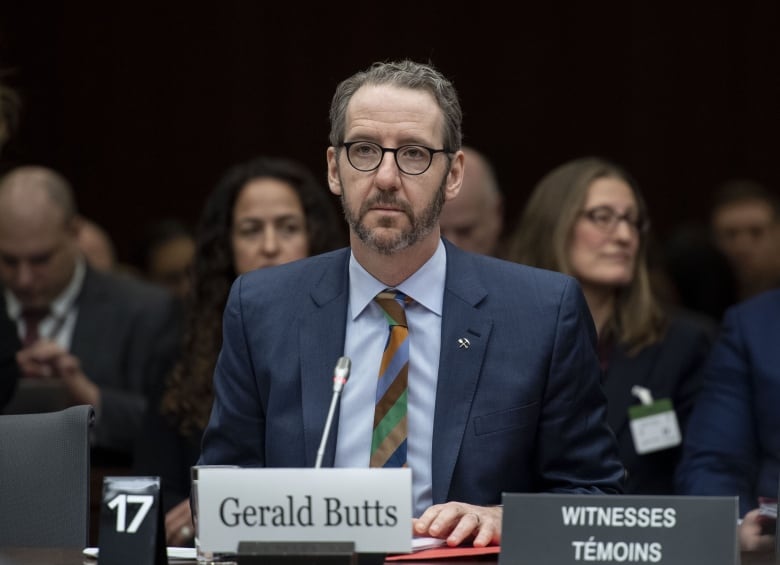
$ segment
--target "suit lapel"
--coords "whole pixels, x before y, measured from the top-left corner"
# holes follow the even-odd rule
[[[433,503],[441,503],[446,500],[459,451],[451,446],[461,445],[479,379],[480,372],[492,327],[492,320],[478,309],[479,304],[487,295],[487,291],[479,279],[472,258],[445,242],[447,253],[447,273],[443,306],[440,356],[433,435],[432,460]]]
[[[302,318],[299,336],[301,378],[306,466],[314,465],[332,395],[333,371],[338,358],[343,355],[348,301],[348,267],[349,249],[327,264],[318,282],[312,286],[311,296],[313,303],[312,311]],[[338,412],[335,413],[332,430],[323,459],[323,466],[331,467],[335,459],[335,440],[338,423]]]
[[[93,345],[97,343],[102,343],[101,337],[107,327],[111,327],[117,322],[107,319],[112,313],[99,280],[100,274],[87,267],[83,284],[75,303],[78,309],[77,315],[70,346],[70,351],[79,358],[92,359],[101,355]],[[90,323],[83,323],[86,319]]]
[[[461,444],[468,420],[492,326],[492,320],[478,309],[478,305],[487,295],[487,291],[479,279],[471,258],[445,241],[448,258],[442,321],[442,337],[433,436],[432,461],[433,493],[434,504],[446,499],[458,454],[451,446]],[[348,249],[323,270],[319,281],[313,285],[311,295],[314,306],[301,322],[300,334],[301,376],[306,465],[314,465],[332,394],[332,374],[337,359],[343,354],[348,303]],[[322,466],[332,466],[335,459],[335,432],[327,443]],[[333,424],[334,432],[338,425],[338,411]],[[461,339],[468,340],[468,347],[459,345]]]

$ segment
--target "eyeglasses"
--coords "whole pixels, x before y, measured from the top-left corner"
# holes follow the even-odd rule
[[[363,172],[373,171],[379,167],[386,152],[393,153],[396,164],[400,171],[408,175],[419,175],[428,170],[436,153],[449,152],[445,149],[434,149],[419,145],[404,145],[397,148],[386,148],[372,142],[360,141],[346,142],[341,145],[346,148],[348,161],[356,169]]]
[[[650,224],[648,219],[638,216],[636,212],[628,212],[621,215],[615,210],[609,206],[599,206],[591,209],[582,211],[581,215],[586,218],[598,228],[606,233],[612,233],[617,227],[620,221],[625,221],[631,229],[642,235],[648,231]]]

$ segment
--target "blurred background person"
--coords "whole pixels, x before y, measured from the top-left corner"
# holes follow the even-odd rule
[[[79,222],[79,227],[77,243],[88,264],[95,269],[102,271],[113,271],[117,266],[117,260],[115,247],[111,238],[105,229],[93,221],[81,216]]]
[[[0,80],[0,174],[5,173],[10,167],[5,158],[4,148],[18,129],[20,121],[22,105],[21,98],[16,90],[4,82]]]
[[[24,347],[16,356],[24,378],[57,380],[64,387],[68,405],[89,404],[95,407],[97,419],[94,430],[93,461],[105,460],[129,466],[133,445],[139,431],[147,396],[154,382],[162,379],[176,357],[179,339],[172,299],[156,288],[138,281],[101,272],[88,266],[78,246],[79,219],[72,191],[67,181],[55,171],[42,167],[18,167],[0,179],[0,281],[2,285],[0,312],[15,322]]]
[[[161,476],[167,543],[171,545],[191,544],[193,532],[189,502],[190,468],[199,458],[201,436],[209,418],[213,395],[212,381],[215,364],[222,342],[222,317],[230,288],[237,275],[259,268],[271,267],[344,246],[348,241],[330,194],[302,164],[285,158],[259,157],[233,167],[225,173],[207,200],[197,227],[192,289],[186,304],[187,318],[182,356],[160,394],[160,401],[151,404],[145,421],[145,431],[137,447],[136,472]]]
[[[758,509],[762,497],[773,500],[777,498],[780,473],[780,355],[780,288],[759,294],[728,309],[724,317],[722,327],[705,369],[703,386],[693,411],[684,444],[683,457],[677,476],[679,491],[683,495],[739,496],[739,516],[746,518],[745,527],[740,529],[740,540],[743,549],[774,549],[774,523],[765,523],[762,529]]]
[[[165,218],[146,227],[138,255],[137,263],[142,275],[150,281],[166,288],[180,300],[185,300],[190,289],[191,281],[190,273],[195,252],[195,238],[190,227],[180,220],[175,218]]]
[[[462,146],[465,154],[464,176],[461,190],[457,197],[444,203],[440,217],[441,235],[464,250],[487,255],[498,256],[504,222],[503,195],[498,184],[494,169],[486,157],[472,147]]]
[[[16,361],[16,354],[21,348],[21,343],[18,336],[15,324],[6,315],[0,315],[0,414],[14,395],[20,375],[19,367]]]
[[[18,127],[21,110],[21,100],[16,90],[4,83],[0,81],[0,152]]]
[[[738,286],[738,300],[743,300],[769,289],[780,287],[780,199],[762,184],[748,179],[735,179],[722,184],[715,193],[710,219],[712,232],[716,245],[727,257],[734,271]]]
[[[631,494],[674,494],[674,473],[681,451],[679,441],[660,441],[663,448],[640,454],[644,447],[635,445],[629,422],[629,407],[669,398],[683,435],[701,380],[701,368],[711,345],[714,327],[679,315],[671,316],[664,311],[652,291],[647,264],[648,229],[649,225],[645,203],[636,183],[622,168],[602,158],[586,157],[565,163],[549,172],[535,187],[508,244],[508,258],[517,262],[570,274],[580,282],[597,330],[599,354],[603,371],[603,386],[608,402],[608,420],[618,440],[621,458],[626,469],[625,492]]]
[[[141,429],[141,421],[148,397],[156,380],[162,380],[175,361],[180,341],[179,324],[172,298],[159,289],[132,278],[100,271],[90,267],[78,245],[80,222],[72,189],[64,177],[51,169],[35,166],[13,168],[0,181],[0,315],[11,321],[23,346],[15,355],[21,374],[14,395],[4,411],[18,413],[58,410],[71,405],[89,404],[95,408],[96,419],[91,438],[91,539],[96,539],[103,476],[127,473],[131,469],[134,443]]]
[[[658,283],[661,277],[666,286],[654,287],[669,306],[682,308],[710,318],[715,324],[720,323],[726,309],[737,302],[737,281],[733,270],[726,256],[714,243],[709,228],[706,224],[690,222],[676,227],[658,250],[658,262],[654,282]]]
[[[15,393],[20,373],[15,354],[21,349],[21,342],[17,334],[15,324],[0,312],[0,412],[5,407]],[[20,100],[16,91],[0,82],[0,153],[18,125],[20,106]]]
[[[96,419],[91,438],[91,539],[96,539],[103,476],[127,473],[131,469],[134,444],[138,436],[148,397],[154,387],[170,370],[178,354],[180,342],[180,323],[173,298],[158,288],[133,278],[97,270],[88,265],[78,245],[79,218],[72,189],[66,179],[54,170],[37,166],[25,166],[13,169],[0,179],[0,315],[12,320],[23,346],[15,355],[22,377],[6,410],[15,412],[57,410],[70,405],[89,404],[95,408]]]

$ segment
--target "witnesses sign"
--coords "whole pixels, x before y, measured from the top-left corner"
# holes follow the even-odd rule
[[[539,564],[562,565],[589,563],[662,563],[668,565],[735,565],[739,558],[736,534],[737,515],[737,497],[711,497],[533,494],[505,493],[503,499],[502,547],[499,562],[503,565]]]

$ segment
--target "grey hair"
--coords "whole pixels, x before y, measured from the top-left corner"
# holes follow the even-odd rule
[[[329,114],[331,126],[329,140],[331,145],[338,148],[344,141],[347,107],[354,93],[364,85],[376,85],[389,84],[394,86],[426,91],[432,94],[441,110],[444,118],[444,147],[449,152],[460,150],[462,143],[462,112],[457,92],[452,83],[431,64],[423,64],[408,60],[392,62],[375,62],[367,69],[358,72],[341,82],[337,87],[332,100]]]

